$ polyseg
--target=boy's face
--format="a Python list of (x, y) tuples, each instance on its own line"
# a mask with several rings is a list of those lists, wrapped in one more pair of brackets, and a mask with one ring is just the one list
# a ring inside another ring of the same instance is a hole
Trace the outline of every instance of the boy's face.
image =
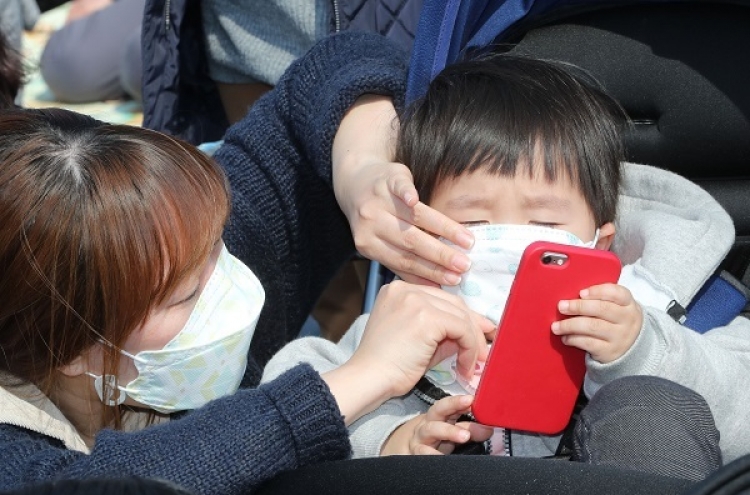
[(575, 235), (585, 243), (593, 239), (597, 227), (592, 213), (583, 196), (567, 178), (561, 178), (553, 182), (548, 182), (540, 172), (531, 177), (523, 167), (519, 167), (517, 174), (513, 177), (507, 177), (491, 174), (482, 169), (439, 183), (435, 188), (429, 205), (455, 221), (464, 223), (484, 221), (493, 224), (534, 225), (562, 229)]

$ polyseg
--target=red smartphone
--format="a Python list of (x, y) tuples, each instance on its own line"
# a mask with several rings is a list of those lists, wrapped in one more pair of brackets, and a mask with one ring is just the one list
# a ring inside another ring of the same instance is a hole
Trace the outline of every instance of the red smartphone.
[(501, 321), (476, 391), (472, 412), (477, 421), (486, 425), (546, 434), (557, 434), (564, 430), (570, 419), (585, 373), (585, 351), (562, 344), (561, 337), (551, 333), (551, 323), (566, 317), (557, 310), (558, 301), (565, 299), (578, 299), (581, 289), (604, 283), (617, 283), (621, 269), (619, 258), (609, 251), (538, 241), (529, 245), (524, 252), (511, 288)]

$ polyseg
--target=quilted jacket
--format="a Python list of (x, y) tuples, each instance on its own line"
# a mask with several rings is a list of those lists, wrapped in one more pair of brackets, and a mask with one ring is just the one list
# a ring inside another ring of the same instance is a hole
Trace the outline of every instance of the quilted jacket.
[[(147, 0), (143, 28), (143, 88), (144, 126), (183, 138), (195, 144), (221, 139), (228, 126), (215, 84), (208, 76), (208, 64), (203, 40), (200, 2), (196, 0)], [(414, 37), (423, 0), (331, 0), (331, 33), (350, 30), (380, 33), (410, 50)]]

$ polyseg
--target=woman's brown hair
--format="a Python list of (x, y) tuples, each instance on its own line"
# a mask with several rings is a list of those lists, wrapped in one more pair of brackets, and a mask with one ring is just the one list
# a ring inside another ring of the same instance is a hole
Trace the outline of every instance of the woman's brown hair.
[[(14, 111), (0, 116), (0, 302), (0, 369), (23, 381), (34, 383), (46, 394), (54, 387), (57, 368), (66, 365), (103, 339), (117, 349), (159, 303), (163, 302), (185, 277), (204, 263), (221, 233), (229, 211), (229, 194), (225, 176), (216, 164), (193, 146), (159, 133), (135, 127), (106, 124), (86, 116), (60, 109)], [(115, 374), (119, 355), (115, 349), (105, 346), (105, 373)]]
[(24, 69), (21, 55), (9, 44), (6, 36), (0, 31), (0, 109), (7, 109), (15, 107), (15, 100), (24, 81)]

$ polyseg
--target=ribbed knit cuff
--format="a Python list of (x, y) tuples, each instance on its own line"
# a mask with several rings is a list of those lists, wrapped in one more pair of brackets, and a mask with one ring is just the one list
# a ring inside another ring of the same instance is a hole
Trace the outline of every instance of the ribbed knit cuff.
[(656, 316), (661, 312), (644, 306), (644, 319), (640, 333), (632, 345), (622, 356), (611, 362), (603, 364), (593, 360), (588, 354), (586, 358), (587, 373), (584, 383), (584, 391), (588, 397), (592, 396), (604, 385), (616, 379), (627, 376), (640, 375), (659, 375), (658, 370), (666, 351), (664, 339), (660, 337), (661, 332), (658, 330), (662, 324), (675, 324), (667, 314), (662, 315), (661, 320)]
[(294, 440), (298, 459), (298, 467), (317, 462), (344, 459), (350, 457), (351, 451), (348, 433), (338, 406), (328, 387), (317, 372), (308, 365), (303, 364), (291, 369), (274, 380), (260, 387), (273, 402), (289, 426), (290, 433)]

